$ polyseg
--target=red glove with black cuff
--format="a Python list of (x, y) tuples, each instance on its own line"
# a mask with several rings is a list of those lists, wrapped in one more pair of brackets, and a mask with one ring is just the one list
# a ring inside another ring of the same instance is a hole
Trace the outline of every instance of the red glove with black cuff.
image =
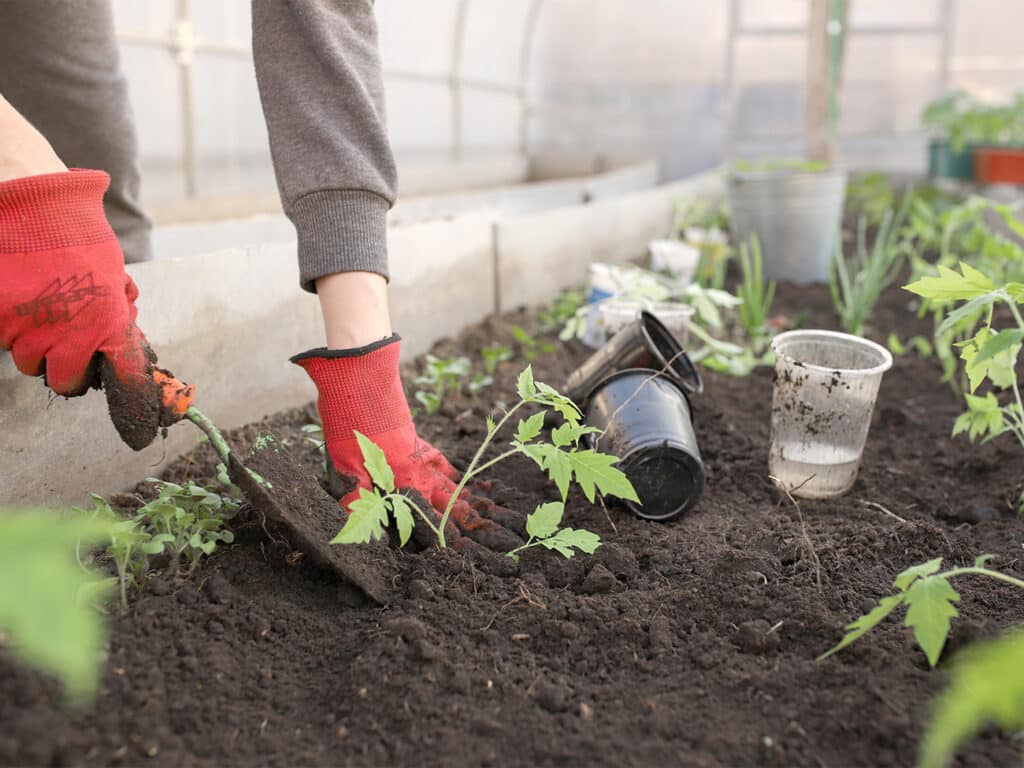
[(110, 177), (102, 171), (74, 170), (66, 173), (47, 174), (0, 182), (0, 349), (9, 350), (18, 369), (28, 376), (44, 376), (46, 385), (59, 395), (76, 396), (102, 383), (107, 393), (112, 419), (124, 441), (137, 451), (152, 441), (160, 428), (181, 417), (163, 409), (161, 387), (153, 380), (156, 358), (135, 322), (138, 290), (125, 271), (121, 248), (105, 217), (102, 202)]
[[(382, 449), (394, 473), (396, 485), (400, 490), (412, 489), (419, 493), (440, 517), (456, 487), (458, 473), (440, 452), (417, 435), (399, 374), (400, 336), (396, 335), (361, 348), (346, 350), (314, 349), (290, 359), (309, 373), (319, 392), (318, 404), (327, 452), (335, 469), (349, 485), (341, 501), (343, 507), (358, 497), (358, 488), (372, 488), (354, 432), (358, 431), (368, 437)], [(460, 531), (487, 547), (505, 551), (522, 543), (516, 535), (491, 518), (508, 515), (508, 510), (499, 510), (490, 499), (473, 497), (464, 489), (449, 518)]]

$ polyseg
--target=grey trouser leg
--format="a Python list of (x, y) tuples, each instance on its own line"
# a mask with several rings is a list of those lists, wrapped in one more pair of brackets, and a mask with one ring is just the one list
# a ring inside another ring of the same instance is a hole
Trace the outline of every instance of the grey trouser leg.
[(127, 82), (121, 71), (110, 0), (0, 0), (0, 93), (47, 138), (66, 166), (104, 170), (111, 175), (111, 185), (104, 199), (107, 218), (118, 237), (128, 263), (151, 259), (150, 238), (151, 223), (139, 203), (140, 176), (136, 138), (129, 103)]
[(385, 127), (384, 94), (372, 0), (253, 0), (253, 49), (257, 79), (270, 139), (273, 161), (284, 210), (297, 229), (301, 283), (308, 290), (313, 290), (316, 278), (338, 272), (369, 271), (388, 277), (385, 216), (396, 195), (396, 169)]

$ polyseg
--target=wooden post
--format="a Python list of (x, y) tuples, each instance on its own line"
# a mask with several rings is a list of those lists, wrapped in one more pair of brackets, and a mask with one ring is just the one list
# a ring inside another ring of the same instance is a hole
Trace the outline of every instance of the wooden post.
[(834, 159), (838, 125), (838, 102), (842, 79), (844, 48), (843, 42), (846, 32), (849, 3), (845, 0), (810, 0), (810, 16), (807, 34), (806, 105), (805, 120), (807, 152), (808, 159), (829, 162)]

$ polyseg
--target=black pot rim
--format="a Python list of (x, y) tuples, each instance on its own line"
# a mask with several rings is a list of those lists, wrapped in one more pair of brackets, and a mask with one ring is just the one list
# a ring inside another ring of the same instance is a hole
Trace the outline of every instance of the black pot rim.
[(667, 377), (675, 378), (680, 388), (695, 394), (703, 393), (703, 379), (679, 341), (654, 314), (646, 310), (640, 310), (641, 332), (661, 364)]

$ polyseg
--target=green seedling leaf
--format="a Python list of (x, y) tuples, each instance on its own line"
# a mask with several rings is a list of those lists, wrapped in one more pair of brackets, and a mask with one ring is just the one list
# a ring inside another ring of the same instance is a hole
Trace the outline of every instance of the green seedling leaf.
[(577, 445), (581, 437), (586, 434), (592, 434), (599, 433), (602, 431), (594, 427), (567, 422), (551, 431), (552, 442), (556, 447), (563, 448)]
[(522, 443), (526, 443), (530, 442), (540, 435), (543, 429), (545, 414), (541, 411), (524, 420), (520, 420), (516, 434), (515, 439)]
[(516, 386), (519, 397), (524, 400), (528, 400), (535, 396), (537, 390), (534, 380), (532, 366), (528, 365), (519, 375)]
[(400, 546), (405, 546), (412, 534), (414, 527), (414, 520), (412, 507), (410, 502), (403, 496), (397, 494), (390, 497), (395, 522), (399, 535)]
[(589, 450), (567, 453), (577, 482), (590, 502), (595, 502), (595, 488), (603, 494), (640, 503), (637, 493), (624, 473), (612, 465), (618, 462), (617, 457)]
[(395, 489), (394, 475), (388, 463), (383, 450), (367, 437), (358, 431), (354, 431), (359, 446), (362, 453), (364, 465), (373, 483), (387, 493), (393, 493)]
[(925, 576), (915, 581), (905, 593), (904, 599), (908, 607), (904, 625), (913, 628), (915, 638), (928, 659), (930, 666), (935, 667), (949, 633), (950, 619), (959, 615), (953, 603), (960, 601), (960, 596), (943, 576)]
[(958, 417), (954, 425), (952, 435), (954, 437), (962, 433), (967, 432), (969, 439), (973, 441), (982, 436), (988, 434), (989, 440), (1003, 433), (1006, 429), (1003, 412), (994, 394), (990, 392), (983, 397), (967, 394), (965, 398), (969, 409)]
[(936, 573), (941, 568), (942, 558), (935, 558), (924, 563), (909, 567), (898, 575), (894, 581), (894, 587), (905, 592), (917, 579), (929, 576)]
[(882, 598), (877, 606), (868, 613), (845, 626), (847, 633), (837, 645), (818, 657), (818, 662), (825, 659), (850, 645), (876, 626), (883, 620), (898, 606), (903, 602), (903, 594), (889, 596)]
[(906, 286), (905, 289), (925, 298), (937, 301), (952, 301), (973, 299), (994, 291), (996, 287), (988, 277), (965, 262), (959, 264), (962, 273), (938, 264), (939, 277), (928, 276)]
[(529, 536), (542, 539), (552, 536), (558, 529), (564, 515), (564, 502), (550, 502), (539, 506), (527, 517), (526, 530)]
[(556, 543), (563, 547), (573, 547), (587, 554), (593, 554), (601, 544), (600, 537), (596, 533), (583, 529), (563, 528), (552, 537), (544, 541), (544, 546), (548, 546), (548, 542)]
[(951, 672), (949, 685), (937, 699), (934, 714), (925, 732), (920, 751), (919, 768), (944, 768), (958, 749), (992, 721), (1008, 735), (1024, 731), (1024, 631), (1016, 630), (995, 640), (973, 645), (958, 656)]
[[(977, 365), (992, 360), (1002, 353), (1020, 345), (1024, 339), (1024, 329), (1005, 329), (988, 338), (975, 357), (972, 364)], [(1012, 357), (1016, 359), (1016, 353)]]
[(983, 554), (976, 557), (974, 561), (974, 566), (980, 568), (984, 568), (990, 561), (995, 560), (997, 556), (993, 554)]
[(349, 504), (349, 515), (343, 528), (330, 543), (339, 544), (367, 543), (373, 540), (379, 540), (383, 537), (384, 529), (388, 522), (388, 506), (384, 498), (376, 492), (360, 487), (359, 498)]

